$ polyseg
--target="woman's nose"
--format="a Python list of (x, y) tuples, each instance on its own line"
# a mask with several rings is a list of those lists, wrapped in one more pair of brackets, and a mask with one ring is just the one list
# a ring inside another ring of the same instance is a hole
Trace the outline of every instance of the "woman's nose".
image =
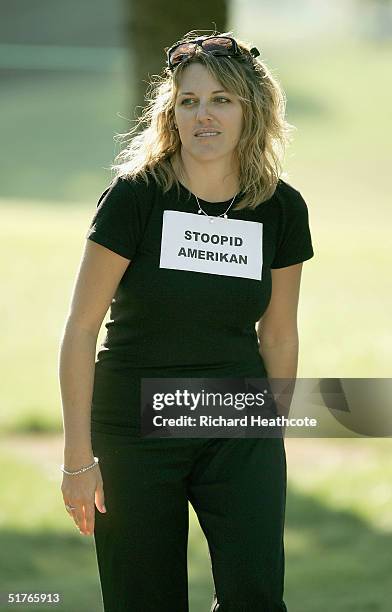
[(196, 114), (197, 119), (202, 119), (211, 118), (211, 112), (208, 103), (200, 103), (198, 106)]

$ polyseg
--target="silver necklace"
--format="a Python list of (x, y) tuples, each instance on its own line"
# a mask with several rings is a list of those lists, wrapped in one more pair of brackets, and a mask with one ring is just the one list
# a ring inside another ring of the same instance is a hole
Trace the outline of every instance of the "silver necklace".
[(215, 217), (210, 215), (204, 211), (200, 205), (198, 198), (194, 193), (199, 208), (198, 213), (199, 214), (203, 214), (210, 217), (209, 219), (210, 223), (213, 223), (214, 219), (214, 218), (218, 217), (222, 217), (226, 219), (228, 218), (227, 215), (228, 210), (229, 210), (233, 203), (237, 195), (236, 193), (230, 204), (224, 213), (215, 216)]

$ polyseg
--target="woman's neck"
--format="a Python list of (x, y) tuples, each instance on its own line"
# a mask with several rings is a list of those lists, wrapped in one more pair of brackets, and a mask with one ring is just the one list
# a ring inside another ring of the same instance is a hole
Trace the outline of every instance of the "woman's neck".
[(210, 202), (223, 202), (230, 199), (239, 192), (239, 182), (237, 173), (233, 172), (224, 176), (217, 172), (214, 174), (210, 166), (209, 172), (202, 168), (198, 169), (196, 167), (192, 173), (186, 169), (184, 163), (172, 156), (171, 164), (179, 182), (183, 184), (187, 189), (201, 199)]

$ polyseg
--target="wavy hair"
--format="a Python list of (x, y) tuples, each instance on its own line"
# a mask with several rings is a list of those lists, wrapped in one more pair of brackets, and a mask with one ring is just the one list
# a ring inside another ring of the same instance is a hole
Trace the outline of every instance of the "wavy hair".
[[(139, 176), (148, 183), (150, 173), (165, 193), (175, 185), (180, 195), (180, 186), (170, 158), (174, 159), (182, 174), (183, 168), (180, 152), (181, 142), (178, 132), (174, 129), (174, 108), (182, 74), (190, 63), (203, 64), (213, 77), (228, 91), (238, 96), (243, 110), (244, 126), (236, 151), (238, 161), (241, 198), (232, 210), (254, 209), (273, 195), (282, 172), (282, 165), (286, 147), (291, 141), (291, 131), (297, 129), (285, 120), (286, 96), (281, 86), (263, 61), (250, 55), (251, 45), (235, 37), (236, 42), (244, 54), (237, 57), (217, 57), (204, 51), (199, 46), (195, 54), (177, 66), (172, 73), (166, 66), (162, 74), (151, 77), (147, 87), (144, 106), (135, 126), (126, 134), (117, 134), (114, 139), (127, 144), (115, 158), (111, 168), (119, 176), (132, 180)], [(179, 42), (195, 39), (195, 31), (190, 31)], [(233, 36), (232, 31), (221, 34), (215, 31), (212, 35)]]

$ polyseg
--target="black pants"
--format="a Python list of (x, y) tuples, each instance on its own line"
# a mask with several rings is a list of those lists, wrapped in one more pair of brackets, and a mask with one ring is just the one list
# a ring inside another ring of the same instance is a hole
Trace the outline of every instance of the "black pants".
[(94, 537), (105, 612), (188, 612), (187, 546), (188, 542), (188, 499), (192, 504), (208, 543), (215, 589), (211, 612), (275, 612), (287, 610), (283, 598), (284, 574), (284, 545), (283, 541), (286, 489), (286, 461), (284, 440), (280, 438), (245, 439), (235, 438), (184, 439), (174, 438), (151, 439), (133, 438), (93, 432), (92, 437), (94, 454), (99, 457), (105, 495), (106, 514), (101, 514), (96, 508)]

